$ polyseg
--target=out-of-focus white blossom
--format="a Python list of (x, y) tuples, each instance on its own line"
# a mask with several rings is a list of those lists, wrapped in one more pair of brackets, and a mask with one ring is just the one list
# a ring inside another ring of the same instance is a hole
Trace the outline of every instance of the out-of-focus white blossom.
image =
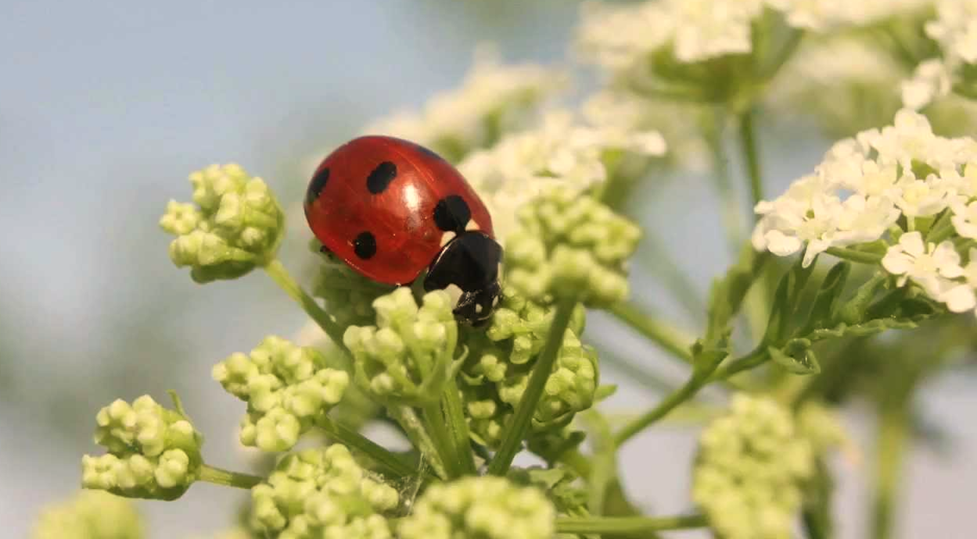
[(437, 94), (419, 111), (403, 111), (368, 125), (364, 132), (372, 134), (383, 134), (407, 139), (432, 149), (453, 162), (471, 151), (490, 146), (508, 131), (524, 128), (535, 118), (540, 104), (564, 86), (567, 77), (559, 70), (530, 63), (506, 65), (501, 63), (496, 48), (483, 46), (476, 51), (474, 64), (459, 87)]
[(977, 239), (977, 200), (968, 204), (960, 203), (955, 204), (952, 208), (953, 214), (951, 218), (952, 223), (956, 231), (960, 236), (972, 239)]
[(951, 91), (952, 87), (949, 69), (941, 59), (932, 59), (921, 63), (917, 67), (911, 79), (902, 82), (901, 88), (903, 104), (908, 108), (918, 110), (926, 106), (935, 100), (948, 95)]
[(553, 112), (548, 114), (538, 129), (512, 134), (490, 149), (474, 152), (459, 165), (459, 169), (487, 205), (493, 217), (493, 227), (498, 238), (505, 238), (516, 229), (516, 209), (550, 187), (565, 186), (581, 191), (605, 180), (608, 175), (602, 157), (607, 150), (619, 150), (653, 156), (663, 155), (666, 148), (664, 139), (656, 131), (634, 131), (611, 126), (591, 127), (576, 123), (569, 113)]
[(599, 2), (588, 2), (583, 5), (582, 24), (578, 39), (581, 51), (595, 63), (613, 71), (625, 70), (638, 64), (652, 53), (670, 46), (676, 60), (682, 63), (692, 63), (730, 55), (751, 53), (754, 45), (755, 24), (768, 8), (782, 14), (787, 25), (798, 29), (821, 31), (844, 25), (864, 25), (894, 14), (914, 9), (924, 4), (923, 0), (652, 0), (636, 4), (621, 5)]
[(977, 63), (977, 2), (970, 0), (938, 0), (936, 4), (937, 10), (937, 19), (927, 23), (925, 27), (927, 35), (939, 43), (945, 58), (952, 63), (962, 62), (969, 64)]
[[(911, 219), (937, 215), (955, 201), (961, 201), (960, 188), (967, 187), (977, 173), (969, 163), (977, 162), (976, 142), (968, 138), (947, 138), (934, 135), (926, 117), (909, 110), (902, 110), (896, 116), (893, 126), (865, 131), (835, 144), (815, 172), (794, 182), (785, 194), (772, 201), (761, 201), (754, 210), (762, 216), (753, 233), (753, 246), (759, 250), (767, 250), (779, 256), (786, 256), (805, 249), (804, 264), (809, 265), (815, 256), (831, 247), (847, 246), (879, 240), (902, 214)], [(889, 271), (900, 275), (907, 272), (894, 270), (903, 258), (895, 257)], [(935, 299), (938, 295), (934, 286), (926, 289)], [(912, 257), (920, 250), (907, 251)], [(926, 284), (910, 274), (915, 281)]]

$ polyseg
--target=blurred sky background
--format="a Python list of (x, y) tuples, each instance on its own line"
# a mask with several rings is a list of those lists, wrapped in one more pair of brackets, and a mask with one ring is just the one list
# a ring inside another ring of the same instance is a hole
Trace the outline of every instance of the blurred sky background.
[[(293, 336), (305, 317), (261, 272), (237, 281), (198, 286), (168, 261), (166, 236), (156, 223), (168, 199), (189, 200), (188, 173), (212, 163), (235, 161), (270, 183), (286, 206), (301, 199), (312, 159), (358, 133), (364, 123), (403, 107), (418, 107), (434, 92), (456, 86), (470, 66), (476, 44), (495, 41), (506, 61), (564, 62), (579, 3), (568, 0), (500, 1), (403, 0), (287, 3), (186, 1), (139, 3), (0, 0), (0, 350), (0, 537), (25, 537), (40, 506), (69, 495), (80, 483), (80, 455), (100, 451), (91, 442), (95, 411), (119, 396), (128, 400), (148, 392), (162, 402), (166, 389), (176, 389), (207, 440), (203, 455), (217, 467), (244, 468), (255, 452), (237, 448), (237, 422), (245, 407), (209, 379), (212, 365), (234, 351), (249, 350), (269, 333)], [(918, 446), (912, 453), (900, 520), (904, 537), (970, 537), (977, 473), (974, 380), (947, 377), (931, 384), (925, 393), (927, 414), (953, 429), (946, 450)], [(713, 195), (706, 180), (662, 184), (637, 205), (644, 226), (658, 226), (701, 290), (728, 263)], [(667, 514), (688, 509), (688, 463), (694, 448), (694, 431), (665, 424), (624, 448), (622, 466), (635, 501), (651, 511)], [(179, 502), (142, 502), (155, 537), (180, 537), (213, 532), (228, 525), (244, 493), (198, 483)], [(765, 117), (764, 158), (772, 193), (819, 161), (827, 142), (802, 133), (810, 127), (781, 125)], [(841, 537), (863, 536), (869, 462), (839, 460)], [(680, 381), (683, 371), (606, 318), (593, 315), (586, 336), (620, 356), (651, 364)], [(634, 278), (638, 302), (690, 324), (650, 278), (638, 270)], [(608, 406), (624, 411), (644, 408), (659, 397), (628, 386), (626, 377), (605, 367), (604, 380), (624, 384)], [(282, 261), (301, 276), (311, 260), (303, 245), (309, 236), (303, 221), (293, 219)], [(856, 407), (846, 417), (861, 442), (869, 445), (872, 430)]]

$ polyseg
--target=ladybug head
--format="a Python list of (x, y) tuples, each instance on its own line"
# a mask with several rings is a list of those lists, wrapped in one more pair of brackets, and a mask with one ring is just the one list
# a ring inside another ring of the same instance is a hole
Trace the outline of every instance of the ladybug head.
[(480, 231), (465, 231), (446, 244), (429, 268), (424, 281), (425, 290), (447, 289), (453, 285), (459, 289), (460, 293), (453, 311), (459, 321), (474, 326), (481, 326), (489, 321), (500, 298), (499, 270), (503, 255), (502, 247), (488, 235)]

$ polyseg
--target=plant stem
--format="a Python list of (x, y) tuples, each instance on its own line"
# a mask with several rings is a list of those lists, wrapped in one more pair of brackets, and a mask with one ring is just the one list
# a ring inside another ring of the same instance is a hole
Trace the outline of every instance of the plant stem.
[(742, 233), (739, 211), (735, 193), (729, 173), (728, 158), (725, 151), (724, 138), (727, 111), (718, 105), (715, 109), (713, 125), (707, 130), (706, 137), (710, 149), (713, 172), (712, 177), (718, 194), (723, 226), (726, 232), (730, 249), (735, 253), (739, 246)]
[(836, 257), (854, 262), (860, 263), (877, 265), (881, 262), (883, 255), (842, 247), (829, 247), (825, 252)]
[[(748, 109), (740, 115), (739, 129), (740, 140), (746, 163), (749, 178), (753, 204), (754, 206), (763, 199), (763, 186), (761, 169), (758, 152), (756, 136), (754, 129), (754, 125), (755, 109)], [(759, 217), (755, 215), (755, 220)]]
[(379, 465), (396, 478), (410, 477), (416, 473), (414, 469), (399, 457), (388, 450), (365, 437), (359, 433), (331, 420), (327, 417), (323, 416), (317, 420), (317, 426), (333, 439), (368, 456)]
[(622, 534), (700, 528), (709, 525), (706, 517), (702, 515), (682, 515), (684, 516), (661, 517), (645, 517), (641, 516), (629, 517), (556, 517), (556, 533), (577, 534)]
[(414, 447), (418, 449), (439, 478), (448, 478), (445, 464), (442, 461), (441, 457), (423, 424), (414, 410), (408, 406), (400, 405), (393, 405), (386, 408), (387, 414), (399, 424)]
[(294, 300), (299, 304), (302, 308), (323, 330), (337, 346), (344, 350), (343, 335), (345, 330), (330, 317), (309, 294), (304, 291), (277, 258), (263, 267), (267, 274)]
[(468, 426), (464, 413), (462, 400), (455, 380), (451, 379), (446, 384), (442, 400), (449, 429), (453, 437), (455, 447), (461, 466), (461, 472), (466, 475), (474, 475), (476, 471), (474, 456), (471, 445)]
[(641, 312), (638, 308), (629, 302), (625, 301), (616, 304), (607, 309), (608, 312), (675, 357), (690, 365), (692, 359), (691, 346), (693, 339), (683, 334), (678, 330), (664, 322)]
[(766, 346), (759, 346), (748, 354), (724, 363), (724, 364), (717, 368), (710, 378), (710, 381), (724, 380), (739, 372), (757, 367), (770, 359)]
[(199, 480), (217, 485), (234, 487), (244, 489), (250, 489), (263, 481), (263, 478), (247, 474), (229, 471), (203, 464), (201, 467)]
[(500, 476), (506, 474), (515, 455), (518, 451), (531, 424), (531, 420), (563, 343), (564, 337), (576, 305), (576, 301), (562, 301), (556, 305), (554, 316), (544, 347), (535, 364), (527, 386), (516, 408), (512, 421), (506, 430), (499, 449), (490, 463), (488, 470), (490, 474)]
[(899, 404), (885, 410), (881, 413), (876, 445), (876, 475), (875, 482), (872, 537), (876, 539), (889, 539), (893, 532), (893, 521), (902, 466), (908, 438), (908, 418), (903, 404)]
[(664, 417), (678, 406), (693, 397), (706, 381), (708, 377), (698, 376), (693, 376), (687, 383), (664, 399), (653, 408), (630, 422), (614, 436), (615, 447), (620, 447), (638, 433)]
[(440, 401), (433, 404), (424, 406), (421, 410), (424, 424), (436, 451), (444, 464), (449, 479), (453, 479), (461, 476), (460, 463), (454, 447), (454, 439), (450, 436), (441, 407)]

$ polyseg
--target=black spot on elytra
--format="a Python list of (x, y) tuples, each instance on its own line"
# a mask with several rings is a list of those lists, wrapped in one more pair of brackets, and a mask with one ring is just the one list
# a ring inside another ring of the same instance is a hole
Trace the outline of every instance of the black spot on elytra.
[(307, 192), (306, 199), (306, 205), (311, 205), (319, 197), (329, 178), (330, 174), (330, 169), (327, 167), (322, 169), (315, 174), (310, 182)]
[(363, 231), (354, 240), (354, 251), (357, 256), (362, 259), (369, 259), (375, 255), (377, 248), (375, 237), (368, 231)]
[(370, 193), (375, 194), (381, 194), (397, 176), (397, 169), (395, 164), (389, 161), (383, 161), (367, 176), (367, 187)]
[(433, 214), (436, 226), (443, 231), (453, 231), (457, 233), (462, 233), (471, 217), (471, 213), (468, 205), (462, 197), (457, 195), (450, 195), (438, 201)]

